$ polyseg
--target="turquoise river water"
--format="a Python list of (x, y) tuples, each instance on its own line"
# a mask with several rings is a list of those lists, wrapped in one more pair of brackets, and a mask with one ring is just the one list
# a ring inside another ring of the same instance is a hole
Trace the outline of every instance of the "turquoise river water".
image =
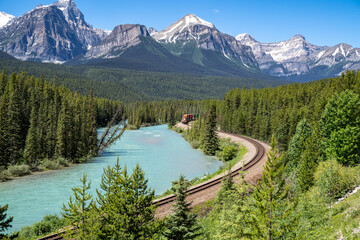
[(105, 151), (101, 156), (90, 159), (88, 162), (59, 170), (46, 172), (27, 176), (15, 179), (11, 181), (0, 183), (0, 206), (9, 203), (8, 216), (14, 216), (13, 226), (9, 231), (19, 230), (23, 226), (32, 224), (41, 220), (44, 215), (51, 214), (60, 214), (62, 203), (66, 203), (72, 193), (71, 188), (80, 184), (79, 180), (83, 173), (87, 174), (88, 178), (91, 182), (91, 193), (95, 196), (95, 189), (99, 187), (103, 168), (116, 162), (118, 155), (122, 166), (126, 164), (130, 173), (138, 162), (141, 168), (145, 171), (146, 176), (149, 180), (149, 186), (155, 190), (156, 194), (161, 194), (167, 189), (171, 188), (171, 182), (177, 179), (181, 173), (185, 175), (187, 179), (204, 176), (202, 175), (216, 171), (223, 164), (214, 157), (204, 156), (200, 151), (192, 149), (189, 143), (184, 140), (179, 134), (167, 129), (167, 125), (161, 125), (152, 127), (142, 128), (136, 131), (126, 131), (122, 137), (112, 146)]

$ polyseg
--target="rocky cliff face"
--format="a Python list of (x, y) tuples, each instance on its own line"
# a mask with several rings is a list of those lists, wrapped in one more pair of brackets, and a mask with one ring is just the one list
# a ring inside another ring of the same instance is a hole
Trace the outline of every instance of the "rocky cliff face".
[[(319, 67), (325, 67), (329, 70), (339, 64), (344, 65), (335, 73), (338, 75), (343, 71), (347, 69), (356, 69), (359, 67), (360, 55), (360, 49), (351, 46), (346, 44), (339, 44), (332, 47), (312, 45), (301, 35), (296, 35), (289, 40), (276, 43), (261, 43), (257, 41), (251, 36), (248, 33), (237, 35), (236, 39), (244, 45), (250, 46), (261, 69), (272, 76), (286, 77), (300, 75), (305, 75)], [(319, 68), (319, 71), (323, 71), (323, 68)]]
[(110, 34), (98, 44), (94, 46), (86, 53), (85, 58), (96, 58), (100, 57), (105, 58), (113, 58), (119, 56), (124, 50), (137, 45), (142, 42), (142, 37), (151, 37), (144, 25), (134, 24), (126, 24), (124, 25), (120, 25), (116, 26)]
[(84, 54), (90, 46), (101, 41), (107, 35), (103, 31), (92, 28), (89, 24), (85, 22), (83, 14), (77, 9), (75, 3), (71, 0), (61, 0), (50, 5), (44, 6), (40, 5), (31, 11), (19, 17), (14, 19), (9, 23), (0, 29), (0, 49), (8, 53), (17, 58), (24, 60), (34, 60), (39, 61), (60, 63), (68, 60), (78, 55)]
[(195, 42), (197, 47), (203, 49), (221, 52), (225, 57), (229, 59), (233, 58), (241, 62), (247, 67), (252, 67), (257, 68), (257, 63), (251, 49), (247, 46), (243, 45), (232, 36), (222, 33), (216, 29), (214, 25), (192, 14), (189, 14), (184, 17), (160, 32), (155, 33), (151, 36), (159, 42), (167, 44), (175, 44), (179, 42), (183, 44)]

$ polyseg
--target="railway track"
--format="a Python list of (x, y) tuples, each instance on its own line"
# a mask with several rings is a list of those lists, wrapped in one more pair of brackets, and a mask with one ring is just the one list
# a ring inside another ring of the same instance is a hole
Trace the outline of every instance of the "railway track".
[[(253, 139), (235, 134), (231, 134), (227, 133), (228, 134), (245, 140), (249, 142), (255, 146), (256, 152), (253, 158), (241, 167), (234, 169), (232, 169), (231, 176), (235, 177), (235, 176), (239, 175), (239, 171), (244, 171), (248, 170), (256, 164), (262, 159), (265, 154), (265, 150), (264, 146), (257, 141)], [(187, 193), (189, 196), (199, 192), (203, 191), (216, 185), (220, 184), (224, 177), (225, 176), (217, 176), (208, 181), (192, 187), (187, 190)], [(171, 203), (175, 201), (175, 195), (169, 195), (161, 199), (154, 200), (153, 203), (159, 207)], [(37, 239), (40, 240), (54, 240), (63, 239), (61, 235), (66, 231), (62, 231), (64, 232), (56, 233)]]

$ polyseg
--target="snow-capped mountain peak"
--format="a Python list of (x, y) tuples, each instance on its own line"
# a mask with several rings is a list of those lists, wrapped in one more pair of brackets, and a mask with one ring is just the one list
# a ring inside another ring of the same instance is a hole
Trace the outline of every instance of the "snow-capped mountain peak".
[(13, 15), (8, 14), (4, 12), (0, 12), (0, 28), (7, 24), (8, 23), (15, 18)]
[(152, 35), (157, 41), (168, 42), (175, 42), (178, 40), (198, 40), (199, 36), (209, 31), (209, 29), (215, 29), (215, 26), (211, 23), (204, 20), (193, 14), (188, 14), (176, 22), (165, 29), (157, 33), (153, 33)]
[(297, 40), (304, 41), (306, 40), (305, 37), (300, 34), (298, 34), (294, 35), (292, 38), (291, 37), (289, 41), (293, 41)]
[(193, 14), (189, 14), (187, 15), (182, 19), (184, 19), (186, 23), (185, 27), (192, 25), (204, 25), (211, 28), (214, 28), (214, 25), (212, 23), (208, 22)]

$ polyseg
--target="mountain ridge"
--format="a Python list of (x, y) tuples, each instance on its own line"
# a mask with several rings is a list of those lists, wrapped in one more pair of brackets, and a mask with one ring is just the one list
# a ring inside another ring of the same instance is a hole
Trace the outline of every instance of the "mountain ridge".
[[(200, 72), (215, 74), (228, 74), (242, 77), (251, 75), (279, 77), (297, 81), (314, 80), (320, 77), (331, 77), (339, 75), (346, 70), (360, 69), (360, 48), (356, 48), (344, 43), (333, 46), (319, 46), (309, 43), (304, 36), (297, 34), (289, 39), (275, 43), (261, 43), (246, 32), (235, 37), (221, 32), (211, 23), (193, 14), (188, 14), (166, 28), (160, 31), (137, 24), (124, 24), (116, 26), (112, 31), (98, 29), (86, 22), (84, 16), (78, 8), (73, 0), (60, 0), (48, 5), (39, 5), (30, 11), (16, 18), (11, 15), (0, 12), (0, 50), (5, 52), (19, 59), (24, 60), (59, 63), (80, 64), (88, 63), (92, 61), (104, 64), (108, 62), (115, 66), (114, 59), (119, 58), (120, 67), (140, 66), (139, 63), (147, 65), (142, 70), (155, 65), (145, 60), (163, 62), (163, 68), (157, 68), (162, 71), (174, 71), (173, 67), (167, 67), (166, 61), (174, 61), (185, 65), (179, 67), (183, 71), (191, 62), (197, 69), (204, 68)], [(125, 58), (121, 56), (125, 51), (128, 59), (132, 59), (133, 64), (124, 62)], [(148, 53), (141, 54), (144, 59), (135, 59), (142, 49)], [(131, 52), (136, 55), (130, 57)], [(161, 45), (154, 44), (153, 40)], [(124, 29), (125, 25), (130, 29)], [(174, 57), (169, 58), (171, 53)]]

